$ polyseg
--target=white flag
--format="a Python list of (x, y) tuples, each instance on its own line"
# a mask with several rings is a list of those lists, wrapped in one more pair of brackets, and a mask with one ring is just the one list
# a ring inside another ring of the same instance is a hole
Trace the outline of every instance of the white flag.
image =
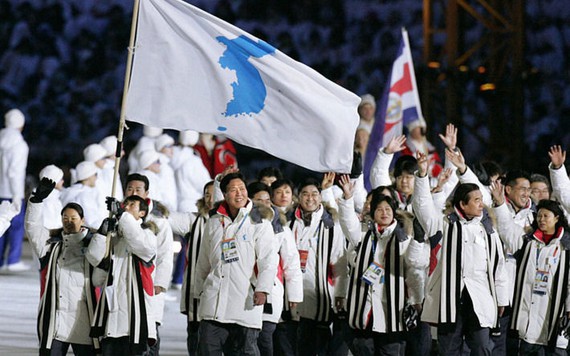
[(141, 0), (140, 5), (134, 58), (126, 104), (126, 119), (152, 126), (182, 130), (190, 129), (205, 133), (222, 134), (241, 144), (263, 150), (275, 156), (315, 171), (350, 172), (353, 154), (353, 142), (359, 119), (357, 112), (359, 97), (327, 79), (309, 67), (290, 58), (270, 45), (230, 24), (180, 0)]

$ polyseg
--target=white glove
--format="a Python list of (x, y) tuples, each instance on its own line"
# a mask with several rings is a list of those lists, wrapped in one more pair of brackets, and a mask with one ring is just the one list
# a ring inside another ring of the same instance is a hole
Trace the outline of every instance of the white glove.
[(16, 214), (18, 214), (20, 211), (22, 206), (23, 200), (23, 199), (24, 198), (15, 196), (12, 198), (12, 202), (11, 204), (13, 208), (14, 209), (16, 210)]
[(10, 203), (9, 201), (2, 201), (2, 203), (0, 203), (0, 219), (3, 219), (8, 222), (15, 216), (19, 213), (21, 206), (21, 200), (18, 206), (14, 203)]

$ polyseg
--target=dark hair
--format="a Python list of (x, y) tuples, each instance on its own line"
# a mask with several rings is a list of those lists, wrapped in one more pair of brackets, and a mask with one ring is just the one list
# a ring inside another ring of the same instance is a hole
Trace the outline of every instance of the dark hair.
[(236, 179), (240, 179), (244, 184), (245, 186), (246, 182), (244, 177), (242, 174), (238, 172), (233, 172), (235, 173), (230, 173), (223, 177), (220, 183), (220, 188), (222, 192), (222, 193), (226, 193), (227, 186), (230, 182), (232, 180)]
[(317, 179), (310, 177), (308, 177), (299, 184), (298, 189), (299, 194), (302, 190), (304, 188), (311, 185), (315, 186), (318, 190), (319, 192), (321, 191), (321, 187), (320, 183)]
[(208, 187), (214, 185), (214, 181), (210, 181), (204, 185), (203, 189), (203, 193), (204, 195)]
[(287, 179), (278, 179), (271, 184), (271, 189), (273, 193), (276, 189), (277, 189), (283, 186), (289, 186), (293, 191), (294, 187), (293, 182)]
[(541, 182), (547, 185), (549, 192), (551, 189), (551, 187), (549, 179), (545, 176), (541, 174), (535, 174), (537, 173), (530, 175), (530, 183)]
[(516, 184), (516, 180), (519, 179), (525, 179), (529, 181), (530, 183), (530, 176), (527, 171), (519, 170), (512, 170), (507, 173), (504, 181), (504, 185), (513, 186)]
[(145, 191), (148, 191), (150, 187), (149, 181), (147, 177), (144, 175), (138, 173), (135, 173), (128, 175), (126, 180), (125, 187), (128, 186), (129, 182), (134, 181), (142, 181), (144, 184)]
[(251, 200), (258, 192), (266, 191), (271, 197), (271, 188), (267, 185), (261, 182), (252, 182), (247, 186), (248, 196)]
[(491, 177), (496, 175), (501, 176), (503, 173), (502, 168), (494, 161), (481, 161), (483, 162), (478, 162), (473, 165), (472, 170), (475, 174), (480, 182), (484, 185), (489, 186), (491, 183)]
[[(566, 230), (568, 229), (568, 222), (565, 215), (562, 207), (559, 202), (547, 199), (539, 200), (538, 206), (537, 204), (536, 209), (537, 213), (541, 209), (549, 210), (556, 216), (558, 216), (558, 221), (555, 226), (557, 231), (560, 226)], [(537, 219), (535, 219), (535, 229), (538, 225)]]
[(135, 202), (139, 202), (139, 210), (145, 212), (145, 217), (144, 215), (143, 221), (148, 215), (149, 211), (149, 204), (146, 200), (139, 196), (135, 195), (133, 195), (126, 197), (123, 202), (128, 202), (130, 201)]
[(470, 198), (469, 194), (474, 191), (479, 191), (479, 186), (475, 184), (471, 183), (463, 183), (458, 185), (452, 198), (452, 205), (463, 213), (463, 211), (460, 206), (460, 201), (468, 205)]
[(394, 188), (393, 186), (379, 186), (371, 191), (369, 194), (374, 194), (374, 192), (378, 192), (378, 194), (384, 194), (382, 193), (384, 190), (388, 190), (390, 195), (389, 195), (393, 200), (397, 202), (398, 200), (398, 196), (397, 192)]
[(369, 213), (371, 218), (374, 219), (375, 210), (377, 209), (378, 205), (386, 201), (392, 210), (395, 220), (396, 211), (398, 208), (398, 202), (391, 197), (384, 195), (381, 190), (375, 189), (372, 193), (372, 199), (370, 205), (370, 211)]
[(283, 179), (283, 175), (279, 168), (269, 166), (264, 168), (259, 171), (257, 176), (257, 180), (261, 180), (264, 177), (274, 177), (277, 179)]
[(70, 209), (75, 210), (82, 219), (84, 218), (84, 211), (82, 207), (77, 203), (71, 202), (67, 204), (66, 204), (61, 211), (61, 215), (63, 215), (64, 211), (68, 209)]
[(405, 173), (412, 175), (418, 170), (418, 166), (417, 161), (413, 156), (407, 155), (402, 155), (396, 160), (393, 174), (395, 178), (400, 176)]

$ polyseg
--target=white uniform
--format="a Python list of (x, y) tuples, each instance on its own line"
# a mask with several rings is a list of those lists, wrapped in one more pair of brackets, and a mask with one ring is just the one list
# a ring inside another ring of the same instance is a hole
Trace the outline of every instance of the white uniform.
[[(473, 302), (473, 309), (478, 318), (481, 327), (488, 328), (494, 327), (498, 319), (497, 306), (507, 306), (509, 293), (508, 286), (508, 277), (506, 273), (504, 257), (500, 240), (498, 234), (484, 224), (480, 216), (467, 221), (456, 212), (457, 221), (445, 219), (440, 211), (435, 208), (430, 192), (428, 177), (421, 177), (415, 176), (415, 182), (413, 208), (417, 218), (425, 228), (428, 236), (441, 236), (438, 242), (431, 248), (436, 254), (437, 263), (434, 269), (430, 271), (422, 317), (422, 321), (436, 324), (448, 322), (454, 323), (462, 291), (466, 288)], [(460, 248), (461, 254), (454, 253)], [(454, 236), (449, 238), (450, 232)], [(455, 263), (461, 267), (457, 269)], [(462, 278), (456, 278), (457, 274)], [(458, 279), (460, 283), (454, 283)]]
[[(92, 345), (93, 341), (89, 336), (92, 318), (95, 305), (91, 305), (86, 292), (89, 288), (89, 264), (96, 266), (100, 261), (102, 256), (96, 252), (96, 244), (86, 244), (87, 229), (83, 228), (78, 234), (61, 234), (61, 251), (58, 256), (54, 271), (50, 265), (41, 264), (48, 272), (42, 284), (42, 293), (50, 293), (45, 291), (46, 283), (50, 283), (50, 274), (55, 273), (55, 280), (57, 284), (49, 298), (57, 298), (55, 318), (52, 322), (54, 326), (50, 334), (43, 337), (52, 338), (63, 342)], [(53, 245), (48, 242), (50, 235), (48, 230), (43, 225), (43, 213), (47, 207), (42, 203), (28, 203), (25, 220), (26, 235), (30, 242), (34, 251), (41, 260), (51, 253)], [(99, 235), (93, 235), (98, 237), (104, 241), (104, 237)]]
[[(249, 328), (261, 329), (263, 306), (254, 306), (253, 301), (254, 292), (271, 293), (278, 263), (274, 233), (268, 220), (253, 221), (251, 215), (255, 213), (250, 200), (247, 205), (241, 208), (233, 221), (229, 217), (225, 202), (219, 206), (216, 214), (210, 217), (206, 224), (204, 236), (196, 268), (196, 282), (194, 288), (194, 295), (200, 295), (199, 317), (203, 320), (208, 320), (224, 323), (232, 323)], [(227, 251), (224, 259), (222, 250)], [(239, 259), (230, 263), (232, 258)]]
[(196, 212), (196, 202), (203, 197), (203, 188), (211, 179), (210, 175), (199, 156), (195, 154), (194, 150), (190, 147), (175, 147), (173, 156), (170, 163), (175, 172), (176, 185), (178, 190), (178, 206), (177, 211), (184, 212)]
[(27, 144), (24, 139), (20, 130), (12, 128), (5, 128), (0, 131), (0, 198), (11, 199), (17, 203), (24, 198), (25, 190), (25, 180), (29, 149)]

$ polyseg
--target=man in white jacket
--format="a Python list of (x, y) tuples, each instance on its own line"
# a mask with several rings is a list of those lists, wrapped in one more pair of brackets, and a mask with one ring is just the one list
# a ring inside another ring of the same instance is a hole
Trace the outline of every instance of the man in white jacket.
[(229, 173), (221, 180), (220, 187), (224, 195), (224, 201), (217, 208), (206, 224), (203, 242), (196, 267), (196, 279), (193, 293), (200, 296), (199, 318), (201, 318), (200, 328), (199, 353), (205, 355), (258, 355), (257, 338), (262, 326), (262, 315), (267, 296), (272, 290), (278, 262), (275, 239), (270, 222), (263, 217), (248, 198), (244, 177), (239, 173)]
[(446, 217), (435, 207), (430, 191), (427, 173), (428, 167), (428, 158), (420, 154), (418, 161), (418, 171), (415, 178), (413, 209), (429, 237), (432, 250), (428, 282), (422, 316), (422, 321), (437, 324), (439, 349), (441, 355), (460, 355), (464, 338), (473, 355), (491, 355), (493, 344), (490, 338), (490, 329), (496, 327), (498, 321), (509, 301), (508, 279), (505, 269), (505, 260), (500, 239), (484, 209), (481, 192), (477, 184), (463, 183), (458, 186), (452, 199), (453, 211)]
[[(271, 356), (274, 354), (273, 337), (277, 324), (281, 321), (282, 313), (286, 310), (294, 309), (302, 301), (303, 291), (303, 279), (300, 264), (299, 256), (291, 230), (288, 226), (286, 218), (277, 208), (272, 206), (270, 197), (271, 190), (265, 183), (259, 182), (254, 182), (248, 185), (248, 194), (254, 205), (262, 209), (266, 209), (273, 214), (271, 220), (277, 246), (277, 251), (279, 258), (278, 270), (275, 280), (273, 289), (264, 307), (263, 320), (263, 327), (258, 339), (258, 345), (261, 356)], [(285, 303), (288, 303), (287, 308), (283, 308)]]
[(16, 206), (19, 212), (12, 220), (10, 226), (0, 239), (0, 266), (10, 271), (15, 272), (30, 269), (25, 265), (20, 261), (24, 234), (24, 212), (25, 208), (21, 208), (24, 202), (25, 180), (29, 148), (22, 135), (25, 122), (25, 118), (22, 112), (17, 109), (12, 109), (5, 114), (5, 128), (0, 131), (0, 201), (9, 200)]
[[(116, 200), (108, 203), (118, 222), (116, 232), (112, 227), (111, 219), (105, 220), (109, 225), (101, 224), (100, 233), (105, 236), (111, 231), (111, 255), (96, 269), (99, 279), (94, 274), (94, 280), (97, 285), (102, 286), (101, 295), (95, 313), (95, 319), (92, 325), (91, 336), (101, 338), (102, 356), (127, 355), (140, 355), (147, 351), (148, 345), (153, 345), (156, 340), (156, 329), (151, 299), (154, 292), (152, 276), (156, 254), (155, 224), (144, 222), (148, 212), (148, 205), (144, 199), (137, 196), (125, 197), (121, 210)], [(105, 237), (98, 235), (94, 242), (98, 247), (96, 256), (104, 257), (106, 250)]]
[(159, 202), (151, 199), (149, 192), (150, 184), (146, 176), (137, 173), (128, 175), (126, 180), (125, 197), (136, 196), (143, 198), (147, 202), (149, 211), (146, 217), (146, 222), (152, 222), (156, 227), (156, 257), (154, 261), (155, 269), (153, 274), (154, 290), (154, 294), (151, 299), (153, 304), (154, 319), (156, 323), (157, 342), (151, 348), (152, 352), (158, 353), (160, 346), (160, 338), (158, 330), (163, 320), (165, 294), (169, 286), (173, 267), (173, 237), (172, 230), (166, 219), (169, 214), (169, 210)]

